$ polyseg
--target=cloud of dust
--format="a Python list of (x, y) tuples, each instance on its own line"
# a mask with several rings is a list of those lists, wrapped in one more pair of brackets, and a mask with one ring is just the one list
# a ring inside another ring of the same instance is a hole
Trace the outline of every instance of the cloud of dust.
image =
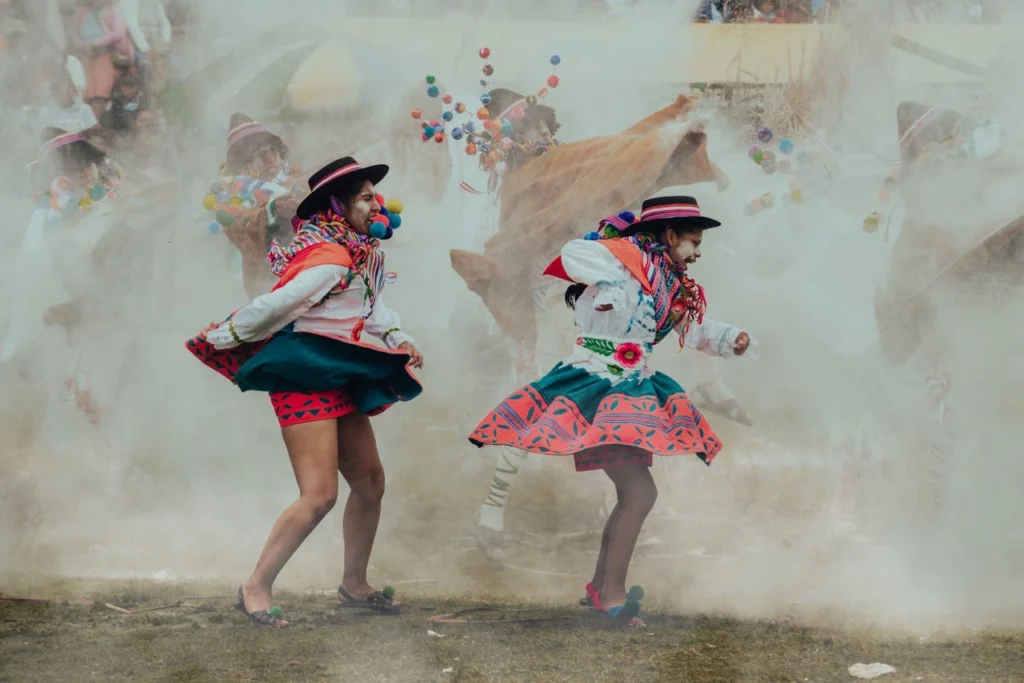
[[(886, 42), (895, 17), (867, 11), (844, 18), (858, 37), (844, 63), (849, 86), (843, 98), (819, 96), (811, 108), (812, 126), (793, 136), (797, 146), (828, 158), (829, 193), (749, 217), (742, 207), (763, 193), (786, 194), (788, 176), (767, 176), (745, 155), (751, 131), (727, 112), (706, 106), (710, 157), (730, 175), (731, 187), (719, 196), (710, 185), (691, 188), (705, 210), (726, 225), (710, 234), (694, 275), (708, 288), (712, 317), (740, 324), (759, 340), (756, 358), (720, 364), (726, 382), (759, 422), (748, 430), (713, 416), (727, 448), (709, 471), (678, 462), (658, 462), (659, 507), (683, 514), (678, 523), (651, 522), (678, 558), (658, 559), (644, 548), (633, 567), (669, 605), (764, 617), (785, 613), (857, 619), (888, 627), (960, 627), (1016, 618), (1024, 543), (1010, 528), (1024, 507), (1012, 487), (1021, 477), (1016, 349), (1018, 302), (957, 291), (942, 300), (942, 319), (930, 333), (950, 342), (941, 359), (956, 386), (956, 436), (941, 462), (928, 450), (932, 412), (916, 361), (893, 369), (880, 356), (872, 306), (904, 218), (919, 207), (878, 203), (877, 190), (897, 159), (896, 105), (911, 98), (973, 114), (980, 101), (1013, 146), (1020, 133), (1019, 74), (1009, 70), (971, 87), (905, 85), (888, 77), (894, 53), (870, 49)], [(92, 369), (108, 396), (101, 427), (94, 428), (64, 395), (67, 341), (48, 327), (13, 361), (0, 366), (4, 428), (0, 480), (0, 571), (83, 576), (245, 576), (273, 520), (294, 498), (293, 478), (266, 396), (244, 394), (197, 364), (181, 346), (200, 327), (245, 303), (227, 240), (208, 234), (200, 200), (222, 159), (235, 81), (228, 81), (189, 133), (178, 132), (180, 187), (175, 197), (140, 218), (95, 295), (102, 304), (82, 335)], [(452, 186), (473, 166), (435, 144), (420, 145), (407, 109), (430, 106), (420, 84), (426, 71), (475, 93), (479, 47), (493, 40), (516, 48), (494, 53), (495, 85), (532, 89), (545, 79), (549, 54), (562, 54), (562, 86), (551, 95), (566, 141), (616, 132), (671, 100), (682, 85), (657, 81), (666, 60), (696, 58), (687, 21), (698, 3), (640, 2), (615, 38), (588, 41), (584, 9), (561, 31), (535, 31), (505, 14), (513, 3), (436, 3), (422, 33), (387, 54), (409, 70), (358, 112), (297, 126), (279, 126), (295, 157), (308, 165), (353, 151), (363, 163), (384, 161), (399, 169), (380, 189), (407, 202), (406, 227), (388, 248), (391, 267), (401, 275), (386, 297), (426, 353), (425, 395), (374, 420), (390, 486), (374, 559), (376, 572), (449, 590), (519, 590), (509, 575), (483, 578), (467, 554), (470, 517), (485, 495), (490, 456), (465, 446), (466, 427), (509, 391), (478, 381), (480, 371), (511, 377), (511, 359), (484, 308), (448, 267), (448, 248), (480, 246), (479, 227), (495, 220), (489, 198), (468, 198)], [(343, 30), (365, 3), (260, 0), (243, 13), (226, 0), (205, 3), (191, 55), (206, 64), (268, 32), (267, 51)], [(976, 165), (927, 189), (952, 231), (997, 227), (1024, 211), (1018, 189), (1024, 168)], [(341, 573), (340, 505), (297, 554), (280, 578), (285, 586), (326, 586)], [(579, 492), (605, 492), (604, 480), (566, 476), (563, 463), (534, 462), (559, 489), (552, 518), (589, 503)], [(19, 293), (0, 307), (0, 332), (18, 310), (42, 311), (42, 288), (8, 255), (9, 290)], [(31, 211), (27, 197), (9, 197), (5, 238), (16, 246)], [(508, 516), (542, 514), (530, 480), (512, 495)], [(694, 374), (691, 355), (660, 351), (658, 368), (684, 378)], [(547, 572), (579, 573), (581, 563), (557, 554), (536, 561)], [(875, 209), (885, 213), (889, 236), (864, 233), (862, 220)], [(571, 578), (540, 594), (564, 600), (585, 582)], [(857, 532), (836, 532), (835, 509)]]

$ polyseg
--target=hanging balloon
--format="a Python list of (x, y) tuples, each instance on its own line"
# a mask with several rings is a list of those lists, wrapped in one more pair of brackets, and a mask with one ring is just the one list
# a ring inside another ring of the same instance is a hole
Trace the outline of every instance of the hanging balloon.
[(461, 140), (464, 134), (462, 128), (454, 128), (451, 132), (451, 137), (456, 140)]
[(477, 118), (482, 121), (488, 120), (490, 115), (489, 110), (485, 107), (481, 107), (477, 112)]
[(436, 85), (432, 85), (427, 88), (427, 93), (429, 97), (434, 98), (438, 97), (439, 93), (439, 89)]
[(444, 111), (442, 117), (444, 121), (451, 121), (454, 115), (452, 111), (448, 110), (449, 111)]
[(435, 77), (432, 75), (427, 75), (426, 78), (426, 82), (429, 86), (430, 85), (434, 84), (436, 81)]
[(557, 55), (552, 55), (550, 59), (550, 63), (554, 66), (556, 66), (560, 64), (561, 60), (560, 56), (556, 54)]
[(547, 96), (548, 92), (547, 88), (546, 87), (542, 87), (538, 89), (537, 94), (538, 98), (543, 98)]
[(453, 100), (452, 95), (446, 93), (442, 98), (443, 103), (447, 105), (450, 104)]
[(480, 96), (480, 101), (485, 107), (491, 103), (491, 96), (489, 93), (485, 93)]
[(494, 68), (489, 64), (485, 64), (482, 69), (483, 74), (488, 77), (494, 74)]
[(468, 134), (474, 133), (476, 129), (476, 124), (472, 121), (467, 121), (463, 126), (464, 131)]
[(438, 143), (440, 143), (444, 142), (445, 137), (443, 132), (438, 132), (434, 137), (434, 141)]
[(773, 138), (773, 133), (768, 127), (763, 127), (758, 131), (757, 136), (758, 140), (763, 143), (769, 143)]
[(422, 115), (422, 111), (419, 109), (413, 109), (411, 113), (412, 118), (415, 119), (420, 119)]
[(478, 53), (481, 59), (488, 59), (491, 54), (491, 50), (487, 47), (480, 48)]
[(779, 144), (779, 149), (782, 154), (791, 154), (794, 148), (794, 144), (791, 140), (787, 139), (782, 139)]
[(548, 77), (546, 82), (548, 87), (552, 88), (556, 88), (559, 84), (560, 81), (558, 75), (553, 74)]
[(475, 155), (477, 152), (477, 147), (472, 143), (468, 143), (466, 147), (465, 151), (467, 155)]

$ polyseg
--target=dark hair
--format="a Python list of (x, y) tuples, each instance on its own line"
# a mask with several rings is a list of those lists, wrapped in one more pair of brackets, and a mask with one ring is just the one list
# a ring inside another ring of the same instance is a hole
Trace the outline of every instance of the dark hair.
[[(696, 234), (703, 233), (704, 228), (696, 228), (689, 226), (683, 221), (676, 221), (657, 229), (656, 232), (642, 231), (654, 237), (655, 241), (662, 242), (662, 238), (666, 231), (671, 230), (678, 236), (686, 234)], [(579, 283), (575, 283), (567, 288), (564, 295), (564, 300), (567, 307), (574, 310), (576, 302), (589, 285)]]
[(342, 187), (337, 193), (330, 196), (330, 206), (335, 212), (344, 217), (345, 213), (344, 209), (350, 205), (363, 189), (368, 181), (363, 180)]

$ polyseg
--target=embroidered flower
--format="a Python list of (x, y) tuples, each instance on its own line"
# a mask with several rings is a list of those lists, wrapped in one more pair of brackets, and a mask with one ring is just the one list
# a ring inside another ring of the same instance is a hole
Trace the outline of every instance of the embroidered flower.
[(639, 344), (627, 342), (619, 345), (616, 349), (614, 355), (615, 362), (621, 367), (629, 369), (636, 367), (643, 358), (643, 351)]
[(681, 317), (686, 312), (687, 308), (686, 300), (683, 296), (675, 300), (671, 305), (670, 309), (672, 317)]

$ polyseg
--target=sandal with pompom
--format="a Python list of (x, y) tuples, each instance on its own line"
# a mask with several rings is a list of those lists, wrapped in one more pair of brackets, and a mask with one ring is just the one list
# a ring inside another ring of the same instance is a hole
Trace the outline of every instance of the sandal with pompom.
[(400, 614), (399, 604), (394, 601), (395, 589), (389, 585), (381, 591), (377, 591), (363, 599), (356, 598), (342, 587), (338, 586), (338, 599), (342, 608), (371, 610), (383, 614)]
[(244, 599), (243, 588), (241, 585), (238, 590), (236, 601), (234, 607), (248, 617), (254, 626), (274, 628), (284, 628), (288, 626), (288, 622), (282, 618), (282, 611), (280, 607), (276, 605), (272, 606), (270, 610), (255, 610), (250, 612), (245, 608)]
[(629, 589), (627, 596), (627, 601), (622, 605), (602, 609), (602, 611), (618, 623), (634, 628), (645, 628), (646, 624), (641, 617), (641, 601), (644, 596), (644, 591), (640, 586), (636, 585)]

